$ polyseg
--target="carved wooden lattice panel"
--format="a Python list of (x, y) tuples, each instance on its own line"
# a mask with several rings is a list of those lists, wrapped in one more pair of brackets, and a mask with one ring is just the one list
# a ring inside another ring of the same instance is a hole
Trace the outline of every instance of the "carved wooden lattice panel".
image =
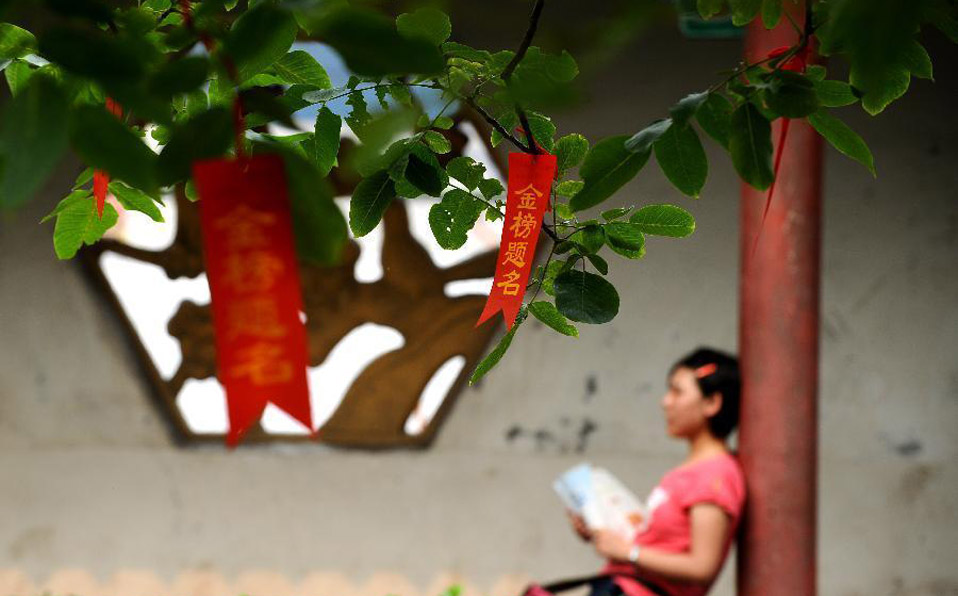
[[(372, 282), (356, 280), (356, 265), (362, 251), (356, 241), (349, 242), (340, 265), (329, 267), (300, 264), (311, 368), (321, 366), (349, 333), (369, 323), (394, 329), (402, 335), (402, 346), (378, 355), (352, 381), (335, 410), (321, 425), (321, 441), (331, 445), (370, 448), (425, 446), (430, 442), (483, 353), (496, 325), (474, 326), (486, 298), (484, 293), (449, 296), (448, 283), (493, 277), (496, 255), (493, 247), (446, 268), (439, 267), (410, 229), (410, 211), (424, 217), (424, 210), (415, 208), (414, 200), (397, 200), (387, 212), (382, 225), (382, 277)], [(160, 268), (168, 280), (206, 289), (197, 207), (181, 196), (176, 196), (176, 235), (163, 250), (149, 250), (110, 238), (82, 251), (83, 263), (121, 319), (163, 414), (170, 422), (175, 437), (183, 442), (222, 441), (226, 428), (211, 432), (191, 427), (178, 399), (187, 385), (198, 380), (217, 387), (222, 401), (222, 388), (214, 382), (216, 372), (212, 322), (208, 299), (184, 299), (157, 308), (171, 312), (165, 327), (182, 357), (177, 364), (159, 363), (154, 347), (145, 342), (132, 314), (137, 305), (111, 278), (103, 264), (117, 257)], [(484, 156), (490, 171), (504, 172), (496, 154), (484, 143), (488, 136), (483, 124), (465, 116), (447, 134), (454, 146), (444, 161), (463, 153), (468, 144), (477, 158)], [(438, 371), (457, 357), (458, 372), (436, 411), (429, 413), (416, 433), (407, 432), (411, 415), (419, 408), (425, 390)], [(261, 424), (249, 431), (245, 442), (306, 440), (305, 431), (299, 435), (270, 433)], [(339, 197), (350, 195), (357, 181), (345, 180), (334, 171), (331, 180)], [(155, 276), (155, 282), (140, 284), (145, 292), (158, 292), (164, 281)], [(341, 160), (353, 146), (344, 138)], [(311, 388), (311, 392), (323, 392), (322, 384)]]

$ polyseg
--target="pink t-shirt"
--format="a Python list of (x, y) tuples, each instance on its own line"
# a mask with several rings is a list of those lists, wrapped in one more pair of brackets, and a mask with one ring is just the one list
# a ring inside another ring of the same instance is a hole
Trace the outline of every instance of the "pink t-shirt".
[[(643, 547), (676, 553), (689, 551), (691, 541), (691, 525), (690, 510), (692, 506), (702, 503), (712, 503), (722, 508), (730, 517), (732, 524), (723, 552), (723, 562), (735, 536), (745, 500), (745, 484), (743, 472), (736, 458), (729, 454), (722, 454), (703, 460), (682, 465), (668, 472), (650, 494), (646, 503), (649, 514), (636, 537), (636, 543)], [(711, 585), (685, 583), (657, 578), (650, 574), (648, 579), (673, 596), (704, 596)], [(655, 596), (638, 582), (625, 577), (619, 577), (615, 580), (627, 596)], [(636, 571), (633, 565), (609, 562), (602, 573), (621, 572), (635, 575)]]

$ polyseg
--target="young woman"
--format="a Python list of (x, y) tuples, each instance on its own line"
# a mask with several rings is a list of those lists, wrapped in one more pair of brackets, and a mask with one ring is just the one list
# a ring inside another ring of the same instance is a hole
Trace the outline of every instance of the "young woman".
[(737, 362), (734, 357), (711, 349), (700, 349), (679, 360), (669, 372), (666, 392), (661, 401), (668, 433), (688, 443), (688, 454), (684, 462), (667, 473), (651, 493), (646, 504), (650, 512), (633, 542), (609, 530), (589, 531), (581, 518), (570, 515), (573, 527), (580, 537), (592, 543), (597, 553), (610, 561), (602, 571), (615, 576), (593, 585), (592, 596), (655, 596), (701, 596), (706, 594), (720, 571), (736, 532), (745, 499), (744, 477), (739, 464), (727, 446), (726, 439), (737, 425), (740, 383)]

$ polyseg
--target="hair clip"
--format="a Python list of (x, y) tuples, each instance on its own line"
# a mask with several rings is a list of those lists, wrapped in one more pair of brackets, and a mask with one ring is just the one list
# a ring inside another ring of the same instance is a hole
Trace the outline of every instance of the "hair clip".
[(693, 371), (695, 377), (700, 379), (707, 376), (711, 375), (717, 371), (717, 366), (714, 362), (700, 366)]

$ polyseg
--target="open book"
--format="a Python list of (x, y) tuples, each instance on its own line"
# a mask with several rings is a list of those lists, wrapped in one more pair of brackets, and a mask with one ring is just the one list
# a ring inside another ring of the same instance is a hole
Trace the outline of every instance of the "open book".
[(632, 540), (642, 528), (647, 516), (645, 505), (627, 488), (607, 470), (586, 463), (582, 463), (568, 470), (555, 480), (553, 487), (568, 509), (582, 517), (589, 529), (610, 529), (620, 533)]

